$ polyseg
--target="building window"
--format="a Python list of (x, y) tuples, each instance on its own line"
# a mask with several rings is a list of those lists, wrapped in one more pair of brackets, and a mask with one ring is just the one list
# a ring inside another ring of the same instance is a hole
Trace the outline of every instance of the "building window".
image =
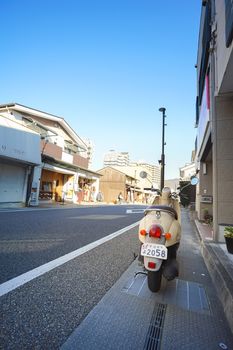
[(195, 126), (197, 127), (199, 122), (199, 99), (197, 95), (196, 100), (196, 122)]
[[(205, 82), (205, 78), (208, 65), (209, 53), (209, 49), (211, 37), (211, 7), (210, 2), (207, 2), (205, 8), (205, 17), (203, 29), (202, 40), (202, 54), (200, 67), (199, 84), (199, 96), (202, 96), (203, 91)], [(200, 98), (199, 103), (201, 103), (201, 99)]]
[(225, 0), (225, 25), (226, 43), (226, 47), (229, 47), (232, 41), (233, 35), (233, 4), (232, 0)]
[(52, 182), (42, 182), (42, 191), (46, 191), (51, 192), (52, 190)]

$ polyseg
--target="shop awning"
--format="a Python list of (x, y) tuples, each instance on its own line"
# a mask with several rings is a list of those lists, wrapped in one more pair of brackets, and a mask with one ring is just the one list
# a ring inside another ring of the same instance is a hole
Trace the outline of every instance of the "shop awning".
[(50, 164), (44, 163), (43, 168), (43, 169), (59, 173), (64, 174), (75, 175), (76, 173), (76, 172), (62, 168)]
[(44, 163), (45, 164), (50, 165), (54, 167), (57, 167), (63, 171), (60, 172), (65, 174), (65, 171), (68, 171), (70, 175), (71, 174), (83, 173), (87, 176), (86, 177), (93, 179), (100, 178), (102, 175), (96, 172), (89, 169), (84, 168), (80, 166), (76, 166), (72, 164), (69, 164), (63, 161), (60, 161), (50, 156), (46, 155), (42, 155), (42, 160)]

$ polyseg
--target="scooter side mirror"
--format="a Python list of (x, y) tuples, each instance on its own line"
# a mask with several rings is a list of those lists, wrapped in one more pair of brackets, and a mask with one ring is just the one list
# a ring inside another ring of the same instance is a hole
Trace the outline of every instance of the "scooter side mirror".
[(196, 185), (199, 183), (199, 179), (196, 177), (192, 177), (191, 181), (191, 185), (195, 186)]

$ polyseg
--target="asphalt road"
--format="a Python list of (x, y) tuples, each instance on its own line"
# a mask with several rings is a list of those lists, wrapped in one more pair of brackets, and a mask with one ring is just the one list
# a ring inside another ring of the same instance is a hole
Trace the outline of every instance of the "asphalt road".
[[(138, 253), (139, 245), (136, 227), (129, 231), (97, 247), (90, 251), (43, 275), (4, 295), (0, 299), (0, 349), (58, 349), (73, 331), (134, 260), (134, 255)], [(127, 214), (126, 209), (133, 206), (114, 206), (110, 207), (99, 207), (70, 209), (5, 212), (0, 213), (0, 229), (1, 283), (54, 259), (123, 228), (139, 220), (143, 214)]]
[(51, 210), (51, 209), (44, 210), (5, 212), (0, 212), (0, 264), (1, 268), (0, 275), (0, 283), (4, 282), (34, 268), (57, 258), (86, 245), (133, 223), (141, 219), (142, 214), (126, 214), (126, 209), (133, 206), (106, 206), (104, 207), (99, 207)]

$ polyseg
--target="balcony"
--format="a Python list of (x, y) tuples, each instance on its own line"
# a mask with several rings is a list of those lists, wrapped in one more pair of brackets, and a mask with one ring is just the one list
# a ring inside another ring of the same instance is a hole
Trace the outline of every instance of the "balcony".
[(88, 158), (81, 157), (80, 155), (76, 154), (70, 154), (64, 151), (61, 147), (51, 143), (44, 141), (46, 140), (41, 140), (41, 153), (42, 155), (46, 155), (53, 158), (57, 160), (60, 160), (67, 163), (75, 166), (79, 166), (86, 169), (88, 168)]
[(85, 158), (77, 154), (73, 155), (73, 164), (77, 166), (79, 166), (83, 168), (88, 169), (88, 165), (89, 159), (87, 158)]
[(62, 160), (62, 148), (52, 143), (46, 142), (45, 140), (41, 140), (41, 153), (42, 155), (46, 155), (58, 160)]

